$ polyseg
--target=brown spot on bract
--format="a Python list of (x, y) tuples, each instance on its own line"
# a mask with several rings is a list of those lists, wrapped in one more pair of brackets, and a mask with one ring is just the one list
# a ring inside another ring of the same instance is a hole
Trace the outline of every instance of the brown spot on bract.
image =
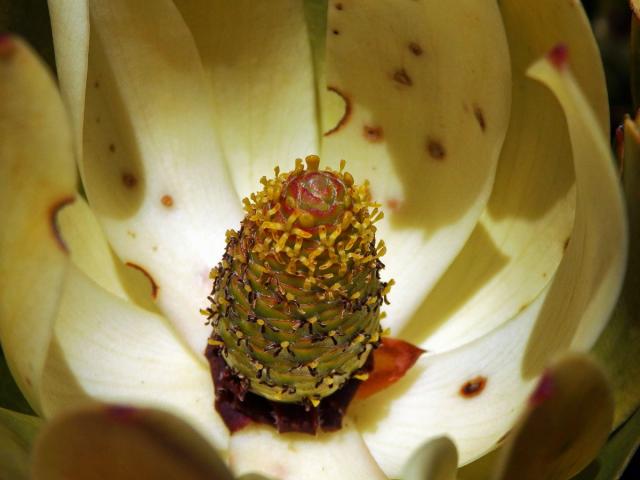
[(410, 52), (416, 56), (419, 56), (423, 54), (423, 50), (421, 46), (416, 42), (410, 42), (408, 46)]
[(446, 155), (446, 151), (444, 147), (440, 141), (433, 139), (429, 139), (427, 142), (427, 150), (430, 156), (436, 160), (440, 160), (444, 159)]
[(373, 143), (381, 142), (383, 139), (383, 131), (382, 127), (376, 126), (372, 126), (364, 125), (363, 131), (365, 138), (369, 141)]
[(60, 248), (63, 252), (68, 253), (69, 251), (67, 246), (62, 236), (59, 228), (58, 221), (57, 217), (59, 212), (65, 207), (75, 202), (75, 197), (69, 196), (61, 199), (56, 202), (50, 207), (49, 212), (49, 221), (54, 239)]
[(122, 181), (125, 187), (130, 188), (130, 189), (135, 188), (138, 182), (138, 179), (132, 173), (126, 172), (122, 174)]
[(400, 207), (400, 202), (397, 198), (391, 198), (386, 201), (386, 204), (389, 210), (393, 211), (397, 211)]
[(332, 31), (333, 35), (339, 35), (340, 33), (340, 31), (336, 29), (333, 29)]
[(460, 395), (466, 398), (470, 398), (474, 397), (478, 395), (483, 391), (485, 387), (487, 382), (487, 378), (483, 376), (478, 376), (464, 383), (460, 389)]
[(344, 127), (350, 118), (352, 113), (352, 107), (351, 103), (350, 98), (336, 87), (332, 86), (328, 86), (327, 90), (335, 93), (341, 97), (344, 102), (345, 106), (344, 113), (340, 119), (334, 127), (324, 133), (324, 136), (328, 136), (338, 131), (343, 127)]
[(94, 85), (94, 88), (98, 89), (100, 85), (99, 81), (95, 81), (93, 87)]
[(411, 78), (407, 72), (404, 68), (400, 68), (394, 72), (393, 77), (394, 81), (395, 81), (400, 84), (407, 86), (411, 86), (413, 83)]
[(571, 237), (567, 237), (563, 245), (563, 251), (566, 251), (568, 248), (570, 243)]
[(109, 150), (111, 153), (115, 153), (116, 149), (115, 144), (111, 143), (109, 146)]
[(136, 233), (130, 230), (128, 230), (127, 233), (131, 238), (135, 239), (137, 237)]
[(343, 9), (343, 4), (341, 3), (336, 3), (335, 6), (336, 10), (342, 11)]
[(486, 131), (486, 120), (484, 116), (484, 114), (482, 110), (479, 106), (475, 105), (474, 106), (473, 111), (476, 119), (482, 131)]
[(161, 204), (168, 208), (173, 206), (174, 203), (173, 198), (171, 195), (163, 195), (161, 199)]
[(126, 262), (125, 265), (129, 267), (133, 268), (141, 272), (149, 281), (151, 285), (151, 295), (153, 299), (157, 298), (159, 288), (157, 284), (151, 275), (142, 267), (132, 262)]

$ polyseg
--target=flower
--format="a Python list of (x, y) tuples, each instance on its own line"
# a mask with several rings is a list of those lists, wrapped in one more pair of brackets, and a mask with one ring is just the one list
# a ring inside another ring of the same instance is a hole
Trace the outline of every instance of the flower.
[[(619, 187), (606, 142), (607, 109), (603, 74), (595, 45), (580, 3), (546, 0), (525, 6), (519, 1), (489, 2), (329, 2), (325, 41), (318, 41), (317, 4), (288, 1), (242, 2), (157, 1), (152, 5), (122, 0), (78, 2), (72, 6), (50, 1), (60, 86), (72, 123), (72, 134), (54, 87), (25, 47), (9, 38), (0, 46), (2, 125), (1, 199), (6, 207), (0, 215), (0, 339), (16, 380), (36, 412), (48, 417), (85, 398), (162, 408), (180, 415), (229, 458), (239, 473), (258, 468), (272, 474), (285, 466), (350, 476), (334, 455), (359, 461), (351, 466), (373, 478), (397, 475), (412, 451), (428, 438), (445, 433), (454, 440), (462, 465), (490, 451), (509, 431), (550, 359), (567, 350), (589, 350), (604, 327), (621, 286), (626, 254), (626, 224)], [(224, 249), (224, 231), (240, 223), (240, 198), (255, 189), (257, 180), (279, 163), (317, 151), (328, 164), (346, 158), (355, 177), (370, 180), (374, 197), (386, 206), (387, 220), (379, 228), (388, 248), (386, 273), (397, 282), (384, 326), (428, 350), (404, 381), (351, 408), (354, 420), (339, 433), (304, 441), (253, 426), (230, 437), (212, 407), (212, 386), (202, 353), (209, 333), (197, 313), (210, 289), (208, 274)], [(89, 204), (75, 194), (74, 150)], [(291, 446), (297, 452), (273, 457)]]

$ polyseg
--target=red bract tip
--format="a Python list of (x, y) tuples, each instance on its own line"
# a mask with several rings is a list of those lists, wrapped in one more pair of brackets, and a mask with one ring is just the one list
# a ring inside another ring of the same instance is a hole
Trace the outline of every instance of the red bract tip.
[(15, 43), (14, 39), (12, 35), (8, 33), (0, 33), (0, 58), (5, 59), (9, 58), (15, 50)]
[(107, 407), (107, 415), (111, 418), (116, 421), (124, 422), (128, 421), (135, 415), (138, 410), (134, 407), (121, 405), (115, 405)]
[(542, 375), (542, 376), (536, 388), (530, 397), (529, 401), (532, 406), (536, 406), (541, 404), (552, 396), (555, 390), (555, 383), (552, 378), (550, 374), (547, 372)]
[(425, 350), (399, 339), (394, 339), (386, 336), (382, 341), (380, 347), (373, 352), (374, 363), (374, 367), (367, 380), (362, 383), (359, 388), (356, 397), (361, 399), (366, 398), (388, 387), (402, 378), (406, 373), (416, 362), (421, 355), (425, 353)]
[(551, 49), (547, 55), (552, 64), (559, 70), (563, 69), (568, 63), (568, 58), (569, 54), (567, 45), (560, 43)]

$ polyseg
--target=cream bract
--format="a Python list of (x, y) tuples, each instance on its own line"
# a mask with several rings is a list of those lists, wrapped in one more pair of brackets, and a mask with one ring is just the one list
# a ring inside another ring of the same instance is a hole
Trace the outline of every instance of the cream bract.
[[(460, 465), (489, 453), (511, 428), (547, 362), (568, 349), (589, 350), (606, 323), (622, 282), (626, 251), (626, 224), (620, 190), (607, 142), (604, 78), (594, 40), (579, 2), (420, 1), (328, 2), (325, 38), (312, 37), (304, 2), (291, 0), (265, 2), (84, 0), (73, 3), (50, 0), (60, 85), (71, 119), (70, 129), (52, 81), (21, 42), (0, 59), (1, 176), (0, 253), (1, 290), (0, 339), (15, 377), (33, 406), (47, 417), (88, 398), (162, 408), (181, 416), (228, 458), (238, 474), (256, 470), (278, 478), (355, 478), (397, 477), (412, 451), (428, 439), (448, 435), (456, 446)], [(351, 421), (340, 433), (303, 438), (255, 426), (230, 436), (213, 409), (213, 392), (203, 353), (210, 331), (199, 314), (210, 288), (209, 272), (223, 253), (226, 229), (238, 227), (242, 200), (273, 167), (316, 152), (335, 170), (344, 157), (356, 178), (370, 180), (372, 197), (386, 209), (378, 231), (387, 244), (386, 273), (397, 281), (383, 328), (428, 350), (408, 375), (390, 389), (350, 406)], [(87, 198), (59, 210), (74, 193), (73, 144)], [(359, 462), (357, 472), (336, 468), (347, 460)], [(27, 308), (19, 298), (39, 298)]]

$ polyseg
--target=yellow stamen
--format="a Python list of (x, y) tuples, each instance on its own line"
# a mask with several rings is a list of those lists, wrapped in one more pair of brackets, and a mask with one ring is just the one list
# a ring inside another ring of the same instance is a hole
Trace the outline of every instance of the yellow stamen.
[(307, 169), (310, 171), (317, 171), (319, 166), (320, 160), (319, 156), (315, 155), (308, 155), (305, 159), (305, 160), (307, 164)]

